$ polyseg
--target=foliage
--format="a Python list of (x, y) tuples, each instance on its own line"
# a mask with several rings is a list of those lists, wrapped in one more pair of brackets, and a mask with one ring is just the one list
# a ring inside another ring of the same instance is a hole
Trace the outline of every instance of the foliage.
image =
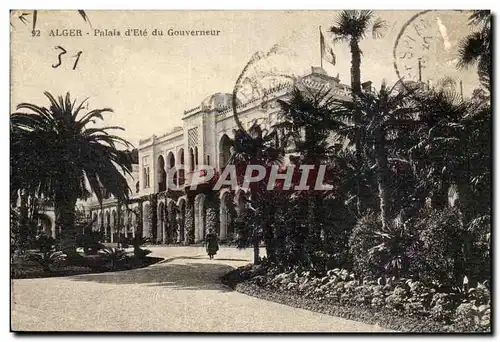
[(158, 243), (157, 238), (157, 212), (158, 204), (157, 195), (152, 193), (149, 197), (149, 207), (150, 209), (148, 213), (146, 213), (146, 216), (149, 223), (149, 229), (150, 229), (148, 238), (150, 238), (152, 243)]
[(134, 256), (139, 259), (143, 259), (144, 258), (151, 253), (152, 253), (152, 251), (147, 249), (142, 249), (138, 247), (136, 248), (134, 248)]
[(111, 270), (115, 270), (118, 264), (122, 262), (126, 259), (126, 255), (124, 250), (122, 249), (106, 247), (99, 250), (98, 254), (102, 255), (110, 265), (111, 269)]
[(126, 147), (131, 146), (127, 141), (108, 132), (111, 129), (122, 129), (118, 127), (90, 128), (86, 127), (98, 119), (103, 120), (103, 114), (113, 111), (109, 108), (93, 110), (80, 117), (85, 101), (78, 105), (71, 101), (69, 93), (56, 99), (50, 93), (44, 92), (51, 105), (47, 108), (28, 103), (22, 103), (17, 106), (18, 111), (10, 116), (11, 144), (11, 192), (22, 190), (29, 196), (42, 197), (53, 200), (56, 218), (56, 229), (64, 232), (74, 227), (75, 213), (75, 205), (78, 198), (85, 198), (90, 194), (86, 186), (87, 181), (93, 193), (102, 201), (104, 189), (108, 190), (118, 199), (128, 198), (128, 187), (124, 175), (131, 172), (131, 158), (128, 152), (116, 148), (119, 143)]
[(219, 212), (216, 207), (213, 206), (215, 202), (210, 202), (211, 205), (207, 207), (206, 212), (206, 227), (207, 231), (212, 230), (213, 232), (217, 232), (217, 228), (219, 220), (218, 214)]
[(11, 206), (10, 211), (10, 249), (11, 257), (13, 256), (16, 251), (20, 251), (21, 247), (21, 242), (19, 228), (19, 215), (17, 211), (13, 208)]
[(99, 250), (105, 246), (101, 243), (104, 238), (102, 232), (98, 231), (91, 231), (93, 230), (77, 235), (76, 239), (76, 243), (77, 247), (83, 247), (85, 255), (92, 254), (96, 254)]
[[(404, 325), (395, 329), (407, 331), (412, 331), (411, 326), (415, 325), (416, 331), (424, 331), (485, 332), (491, 330), (490, 317), (491, 298), (487, 286), (480, 284), (466, 291), (451, 290), (443, 293), (439, 287), (428, 286), (419, 281), (410, 279), (374, 278), (359, 278), (347, 270), (338, 268), (328, 271), (325, 276), (314, 276), (310, 271), (301, 271), (296, 268), (280, 273), (272, 264), (264, 262), (260, 265), (240, 267), (224, 277), (224, 281), (237, 288), (239, 283), (248, 284), (277, 295), (285, 294), (290, 298), (302, 298), (311, 302), (316, 308), (319, 303), (326, 305), (325, 309), (344, 310), (351, 308), (359, 308), (368, 311), (372, 315), (394, 317), (403, 317), (407, 319)], [(426, 325), (419, 324), (421, 321), (430, 322)]]
[(194, 206), (192, 201), (188, 201), (186, 204), (185, 215), (185, 226), (186, 242), (189, 243), (193, 243), (195, 238), (194, 216)]
[(492, 62), (491, 57), (492, 32), (491, 27), (491, 11), (487, 10), (477, 10), (471, 11), (470, 20), (470, 25), (477, 29), (459, 42), (459, 60), (457, 64), (457, 68), (466, 68), (472, 65), (477, 64), (478, 75), (483, 89), (490, 93), (491, 85), (490, 86), (492, 72), (491, 63)]
[(36, 245), (40, 252), (42, 253), (46, 253), (52, 250), (56, 243), (55, 239), (50, 236), (48, 236), (44, 234), (43, 234), (39, 236), (38, 236), (36, 241)]
[(360, 218), (354, 227), (351, 235), (349, 239), (349, 249), (353, 262), (353, 270), (361, 274), (368, 274), (372, 273), (372, 270), (377, 270), (377, 265), (373, 263), (369, 256), (369, 250), (381, 242), (379, 237), (376, 235), (374, 240), (373, 232), (381, 230), (381, 225), (375, 213), (371, 212)]
[(40, 253), (33, 253), (28, 255), (29, 260), (33, 261), (37, 263), (42, 266), (45, 272), (50, 272), (51, 270), (50, 266), (54, 264), (60, 263), (65, 261), (67, 255), (60, 251), (52, 252), (54, 251), (47, 251)]

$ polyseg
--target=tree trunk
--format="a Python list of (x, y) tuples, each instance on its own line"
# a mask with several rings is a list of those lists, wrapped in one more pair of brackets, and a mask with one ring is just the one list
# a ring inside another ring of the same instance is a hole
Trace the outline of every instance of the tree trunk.
[(259, 240), (260, 240), (257, 235), (254, 237), (253, 246), (253, 256), (254, 262), (253, 260), (254, 265), (256, 265), (260, 264), (260, 257)]
[(264, 228), (264, 236), (266, 251), (266, 256), (272, 263), (276, 263), (277, 259), (276, 258), (276, 240), (274, 235), (273, 226), (271, 223), (271, 220), (276, 221), (276, 209), (274, 203), (269, 203), (270, 208), (265, 219)]
[(29, 228), (29, 223), (28, 197), (25, 192), (21, 190), (20, 195), (20, 199), (19, 222), (19, 234), (20, 242), (21, 246), (26, 246), (28, 242)]
[(265, 239), (266, 255), (270, 262), (275, 263), (276, 263), (276, 254), (275, 239), (272, 225), (270, 224), (269, 220), (268, 220), (265, 225), (264, 230), (265, 228)]
[(389, 203), (388, 172), (389, 174), (388, 166), (387, 153), (385, 149), (385, 139), (383, 131), (379, 129), (376, 133), (375, 142), (375, 151), (376, 159), (377, 175), (378, 189), (379, 195), (380, 217), (382, 229), (386, 229), (388, 221)]
[(117, 212), (116, 210), (117, 216), (115, 224), (117, 228), (117, 248), (120, 248), (122, 239), (121, 238), (122, 217), (122, 210), (121, 206), (122, 206), (121, 202), (119, 200), (117, 207)]
[(352, 58), (351, 63), (351, 84), (352, 92), (357, 95), (361, 94), (361, 78), (360, 74), (361, 56), (361, 51), (359, 47), (358, 41), (355, 39), (351, 39), (350, 43), (351, 57)]
[(60, 194), (56, 194), (54, 201), (55, 223), (56, 231), (60, 231), (61, 233), (62, 248), (74, 251), (76, 250), (75, 241), (76, 236), (75, 227), (75, 208), (77, 200), (77, 196), (68, 192), (69, 193)]
[[(351, 55), (352, 59), (351, 62), (351, 88), (353, 99), (354, 100), (356, 96), (361, 94), (361, 78), (360, 74), (361, 54), (357, 39), (351, 39), (350, 44)], [(361, 112), (358, 109), (354, 114), (355, 136), (355, 147), (356, 165), (358, 170), (361, 170), (362, 162), (362, 153), (361, 130)], [(361, 183), (359, 175), (356, 181), (357, 207), (358, 214), (361, 214), (364, 210), (362, 205), (361, 196)]]

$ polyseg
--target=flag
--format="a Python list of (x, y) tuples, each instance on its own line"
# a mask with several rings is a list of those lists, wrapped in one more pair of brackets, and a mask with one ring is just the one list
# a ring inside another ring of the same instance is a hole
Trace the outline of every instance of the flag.
[(336, 56), (332, 48), (326, 44), (324, 35), (323, 34), (320, 27), (320, 44), (321, 56), (321, 60), (325, 60), (335, 66), (336, 64)]

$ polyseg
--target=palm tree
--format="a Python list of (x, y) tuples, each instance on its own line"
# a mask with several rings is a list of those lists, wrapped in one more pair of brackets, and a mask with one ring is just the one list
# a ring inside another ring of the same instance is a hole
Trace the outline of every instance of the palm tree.
[[(336, 131), (346, 126), (343, 122), (337, 121), (333, 118), (331, 111), (334, 97), (330, 92), (322, 89), (316, 91), (303, 86), (295, 88), (287, 99), (277, 101), (281, 108), (282, 125), (287, 131), (295, 147), (294, 152), (299, 153), (296, 164), (313, 165), (314, 169), (310, 173), (312, 179), (322, 163), (328, 160), (332, 154), (329, 139), (331, 131)], [(325, 193), (309, 192), (300, 192), (301, 195), (305, 195), (304, 201), (298, 201), (307, 205), (307, 216), (306, 231), (297, 232), (296, 237), (300, 239), (308, 239), (307, 244), (302, 241), (298, 241), (299, 248), (309, 248), (310, 252), (314, 251), (321, 241), (322, 225), (319, 213), (322, 209)]]
[(375, 161), (375, 167), (376, 171), (380, 218), (382, 229), (386, 229), (389, 221), (391, 204), (389, 195), (391, 191), (390, 182), (389, 155), (388, 145), (396, 143), (393, 138), (397, 137), (397, 132), (400, 127), (409, 125), (413, 127), (419, 124), (417, 117), (417, 108), (414, 104), (414, 95), (417, 89), (407, 86), (399, 88), (399, 81), (394, 87), (388, 87), (383, 80), (379, 92), (364, 92), (354, 96), (354, 101), (336, 100), (336, 107), (333, 111), (335, 116), (349, 118), (357, 113), (361, 114), (362, 120), (359, 127), (365, 137), (365, 143), (368, 149), (372, 149)]
[[(11, 136), (11, 192), (22, 190), (35, 197), (42, 196), (53, 201), (55, 213), (56, 229), (66, 232), (74, 227), (75, 219), (75, 207), (77, 200), (86, 198), (89, 194), (86, 183), (102, 204), (104, 188), (120, 200), (128, 199), (129, 191), (124, 174), (130, 174), (132, 167), (130, 154), (125, 150), (118, 149), (118, 145), (130, 147), (130, 143), (118, 136), (108, 133), (112, 129), (124, 130), (119, 127), (87, 128), (89, 124), (103, 119), (103, 114), (113, 111), (108, 108), (92, 110), (79, 117), (85, 101), (76, 107), (76, 101), (71, 102), (69, 92), (64, 99), (61, 95), (57, 100), (48, 92), (44, 92), (51, 104), (48, 108), (28, 103), (22, 103), (17, 106), (18, 112), (12, 114), (10, 122)], [(27, 113), (19, 110), (27, 110)]]
[(351, 85), (353, 93), (357, 94), (361, 94), (361, 73), (360, 69), (362, 52), (359, 46), (359, 42), (367, 36), (371, 32), (373, 39), (381, 38), (386, 28), (386, 22), (380, 18), (376, 18), (372, 10), (344, 10), (335, 18), (333, 26), (330, 27), (330, 31), (333, 35), (333, 42), (348, 42), (350, 47), (351, 55)]
[[(366, 37), (371, 32), (373, 38), (376, 39), (382, 36), (386, 28), (386, 23), (385, 21), (375, 17), (373, 11), (367, 10), (344, 10), (337, 15), (329, 31), (333, 34), (333, 43), (344, 42), (348, 42), (350, 47), (351, 55), (351, 87), (353, 95), (360, 95), (362, 91), (361, 86), (361, 56), (362, 52), (359, 46), (360, 41)], [(354, 120), (356, 130), (355, 139), (357, 165), (358, 169), (361, 169), (362, 154), (362, 141), (361, 130), (357, 129), (361, 120), (360, 113), (356, 113)], [(358, 180), (357, 188), (358, 206), (358, 211), (362, 211), (360, 200), (361, 188)]]
[[(232, 141), (231, 156), (229, 162), (235, 165), (240, 177), (242, 172), (245, 172), (247, 166), (252, 165), (260, 165), (266, 167), (277, 164), (282, 164), (284, 152), (284, 144), (276, 144), (280, 142), (276, 129), (269, 132), (261, 128), (258, 124), (254, 123), (246, 132), (239, 129), (234, 131), (234, 140)], [(240, 244), (247, 244), (250, 239), (254, 249), (254, 264), (259, 264), (259, 245), (261, 237), (261, 228), (266, 225), (265, 220), (265, 207), (267, 202), (263, 199), (264, 187), (264, 182), (250, 184), (250, 198), (249, 203), (255, 211), (251, 214), (250, 209), (245, 209), (243, 214), (240, 214), (240, 219), (247, 218), (245, 226), (246, 235), (245, 233)]]
[(467, 68), (473, 65), (477, 64), (478, 68), (478, 76), (483, 87), (489, 92), (490, 90), (490, 81), (492, 69), (491, 62), (491, 11), (487, 10), (474, 10), (469, 17), (469, 24), (478, 27), (478, 31), (476, 31), (464, 38), (459, 42), (459, 60), (457, 64), (457, 68)]

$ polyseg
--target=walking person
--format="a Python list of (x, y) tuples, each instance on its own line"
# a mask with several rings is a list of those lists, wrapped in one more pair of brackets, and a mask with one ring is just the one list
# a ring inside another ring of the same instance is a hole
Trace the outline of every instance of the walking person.
[(207, 253), (210, 259), (213, 259), (213, 257), (217, 252), (219, 250), (218, 241), (217, 235), (214, 233), (212, 229), (210, 229), (208, 234), (206, 236), (205, 240)]

